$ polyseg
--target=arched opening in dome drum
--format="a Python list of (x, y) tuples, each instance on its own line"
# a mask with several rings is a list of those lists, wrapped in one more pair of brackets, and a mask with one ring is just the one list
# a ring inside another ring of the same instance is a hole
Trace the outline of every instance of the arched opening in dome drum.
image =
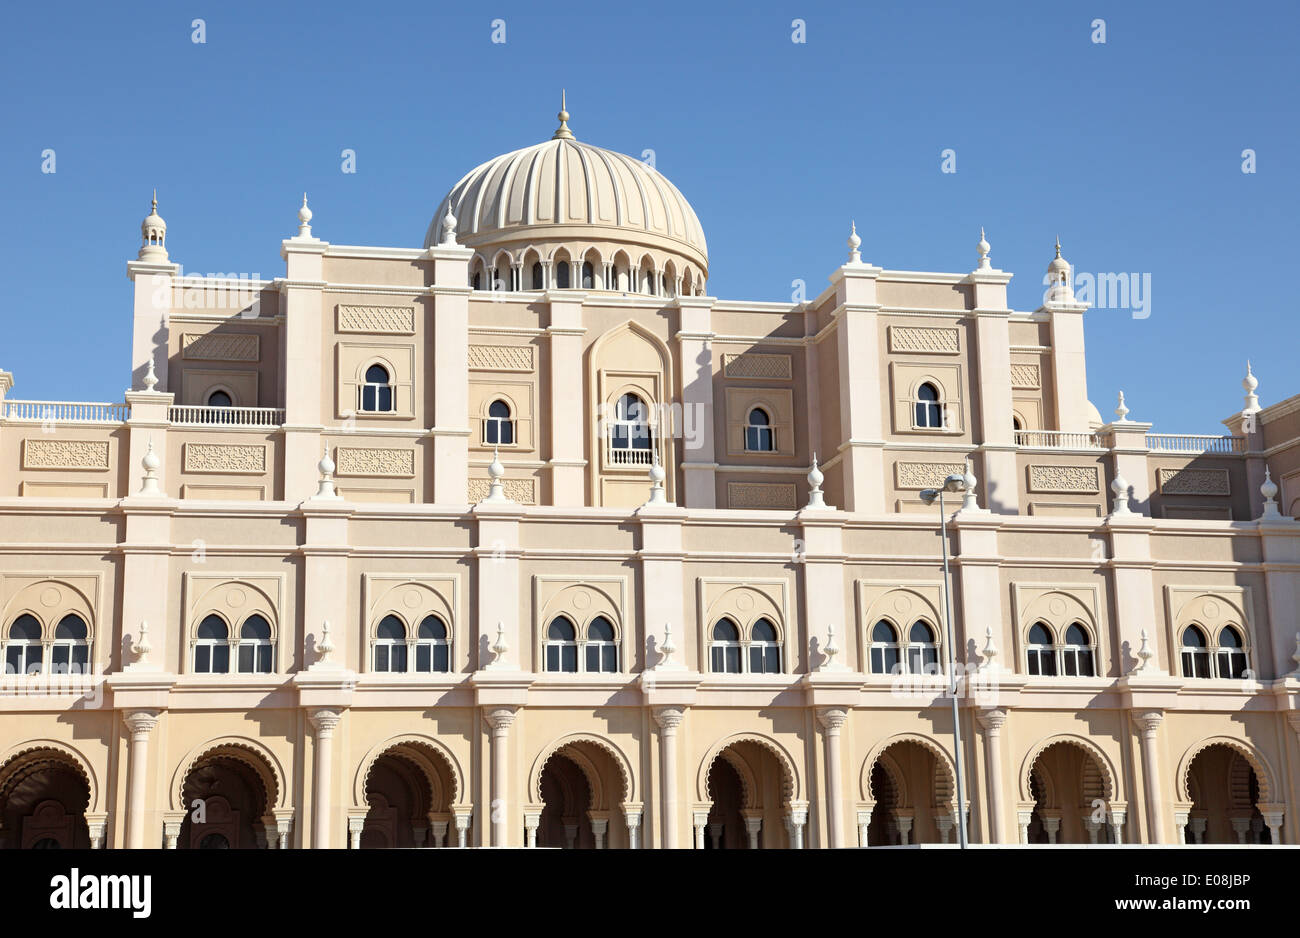
[(540, 290), (544, 289), (543, 270), (541, 263), (534, 263), (531, 268), (531, 289), (536, 290)]
[(560, 261), (556, 266), (556, 287), (560, 289), (567, 289), (571, 287), (570, 276), (570, 264), (566, 261)]
[(591, 262), (583, 262), (581, 270), (581, 284), (583, 289), (592, 289), (596, 288), (593, 268)]

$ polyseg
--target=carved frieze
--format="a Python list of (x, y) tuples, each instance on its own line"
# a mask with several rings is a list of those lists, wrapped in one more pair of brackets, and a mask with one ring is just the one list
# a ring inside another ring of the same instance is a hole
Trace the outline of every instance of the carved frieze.
[[(502, 480), (506, 497), (521, 504), (536, 504), (536, 480), (529, 478), (510, 478)], [(490, 480), (486, 478), (469, 478), (468, 483), (468, 496), (470, 503), (475, 503), (488, 497), (490, 486)]]
[(238, 333), (214, 333), (203, 334), (183, 333), (182, 338), (182, 358), (189, 360), (205, 360), (255, 362), (260, 359), (260, 340), (258, 335)]
[(935, 488), (941, 486), (949, 474), (965, 474), (965, 463), (909, 462), (898, 462), (896, 466), (897, 488), (902, 489), (918, 489)]
[(890, 352), (926, 353), (933, 354), (956, 354), (960, 351), (959, 342), (959, 330), (955, 328), (939, 327), (895, 326), (888, 327)]
[(468, 366), (470, 370), (510, 371), (515, 372), (532, 372), (534, 368), (534, 347), (530, 345), (520, 346), (475, 344), (468, 347)]
[(1230, 479), (1227, 469), (1209, 468), (1159, 468), (1157, 474), (1161, 493), (1167, 495), (1226, 496), (1230, 495)]
[(789, 354), (742, 353), (723, 355), (724, 376), (731, 378), (748, 378), (790, 380), (792, 376), (792, 359)]
[(1038, 389), (1041, 384), (1041, 370), (1039, 365), (1026, 363), (1012, 363), (1010, 367), (1012, 389)]
[(793, 483), (769, 483), (729, 482), (728, 487), (728, 504), (731, 509), (762, 509), (791, 510), (796, 507), (796, 489)]
[(1028, 469), (1029, 492), (1055, 492), (1093, 494), (1100, 492), (1100, 475), (1098, 466), (1040, 465), (1030, 465)]
[(190, 473), (226, 473), (230, 474), (261, 473), (266, 472), (266, 446), (262, 444), (224, 444), (187, 442), (184, 446), (184, 471)]
[(410, 477), (415, 475), (415, 454), (413, 449), (407, 449), (372, 447), (337, 447), (335, 460), (338, 474), (344, 476), (371, 476)]
[(415, 333), (415, 307), (341, 305), (337, 307), (337, 330), (341, 333), (399, 334), (409, 335)]
[(107, 471), (109, 467), (109, 445), (108, 441), (72, 440), (37, 438), (28, 438), (23, 441), (23, 469), (82, 470)]

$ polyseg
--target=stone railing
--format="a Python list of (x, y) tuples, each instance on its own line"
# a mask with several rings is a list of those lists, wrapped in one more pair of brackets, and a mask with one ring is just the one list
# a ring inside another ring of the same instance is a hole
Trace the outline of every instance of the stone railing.
[(1216, 454), (1237, 454), (1245, 452), (1245, 441), (1244, 437), (1183, 434), (1156, 434), (1148, 433), (1145, 438), (1148, 449), (1153, 453), (1162, 453), (1185, 455)]
[(274, 428), (283, 424), (285, 411), (281, 408), (237, 407), (221, 407), (190, 405), (176, 405), (169, 408), (169, 419), (173, 425), (255, 428)]
[(1032, 448), (1065, 449), (1101, 449), (1097, 434), (1093, 432), (1079, 432), (1032, 430), (1015, 430), (1015, 441), (1017, 446)]
[(49, 402), (5, 399), (0, 401), (0, 416), (7, 420), (31, 422), (74, 423), (122, 423), (130, 418), (130, 406), (125, 403), (77, 402)]

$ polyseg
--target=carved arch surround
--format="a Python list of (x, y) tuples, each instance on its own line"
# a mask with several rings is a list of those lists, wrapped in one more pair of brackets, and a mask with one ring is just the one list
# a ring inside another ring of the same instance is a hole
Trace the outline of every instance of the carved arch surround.
[(1188, 748), (1179, 763), (1177, 789), (1180, 801), (1193, 802), (1189, 785), (1190, 769), (1197, 756), (1209, 748), (1219, 745), (1229, 748), (1244, 758), (1255, 772), (1259, 790), (1259, 803), (1271, 803), (1278, 790), (1276, 777), (1271, 766), (1261, 752), (1248, 742), (1225, 735), (1217, 735), (1204, 738)]
[[(708, 788), (708, 778), (713, 762), (729, 747), (742, 742), (753, 742), (770, 752), (776, 759), (781, 769), (782, 781), (782, 799), (784, 803), (800, 800), (801, 782), (796, 763), (785, 748), (773, 738), (760, 733), (740, 732), (726, 737), (713, 744), (700, 764), (697, 774), (697, 796), (699, 801), (711, 803)], [(735, 767), (736, 763), (728, 758), (729, 763)], [(746, 780), (742, 773), (742, 786)]]
[(100, 812), (100, 790), (97, 777), (88, 758), (77, 749), (65, 743), (56, 740), (40, 738), (17, 744), (0, 756), (0, 780), (13, 769), (13, 763), (24, 757), (43, 751), (50, 751), (61, 757), (80, 775), (87, 784), (89, 798), (86, 814)]
[(1053, 734), (1041, 739), (1031, 747), (1023, 760), (1019, 776), (1021, 802), (1033, 803), (1030, 779), (1034, 766), (1041, 755), (1048, 749), (1057, 744), (1068, 744), (1080, 749), (1093, 760), (1100, 772), (1103, 785), (1103, 798), (1108, 802), (1116, 800), (1118, 791), (1117, 774), (1110, 758), (1094, 743), (1090, 740), (1074, 734)]
[(266, 793), (268, 807), (272, 809), (283, 809), (288, 807), (288, 787), (283, 766), (273, 753), (262, 743), (252, 738), (232, 735), (217, 738), (194, 746), (178, 764), (169, 787), (170, 809), (176, 811), (187, 811), (183, 792), (186, 779), (204, 757), (215, 754), (237, 759), (252, 768), (262, 782)]
[[(406, 746), (413, 746), (430, 752), (442, 761), (451, 783), (446, 802), (450, 805), (459, 804), (466, 791), (463, 772), (458, 760), (446, 746), (434, 737), (423, 734), (408, 733), (395, 735), (372, 746), (361, 760), (354, 778), (353, 791), (353, 809), (363, 811), (368, 809), (366, 786), (371, 771), (376, 761), (391, 750)], [(432, 761), (413, 758), (407, 753), (401, 753), (402, 757), (415, 764), (425, 775), (433, 798), (443, 786), (436, 774), (437, 768)]]
[(932, 795), (935, 807), (952, 806), (956, 801), (955, 768), (949, 753), (937, 742), (926, 735), (912, 733), (901, 733), (883, 740), (874, 747), (863, 762), (859, 775), (859, 793), (864, 803), (875, 803), (870, 784), (871, 772), (876, 761), (890, 749), (904, 743), (916, 744), (931, 754), (935, 762), (935, 776), (932, 783)]
[(610, 802), (611, 791), (595, 765), (579, 747), (580, 743), (594, 746), (609, 756), (620, 776), (621, 784), (621, 803), (636, 802), (636, 778), (629, 759), (614, 742), (598, 734), (578, 732), (565, 735), (553, 740), (540, 750), (531, 767), (528, 779), (528, 797), (531, 804), (538, 805), (543, 803), (540, 787), (542, 775), (547, 764), (556, 754), (561, 754), (575, 762), (587, 778), (591, 792), (593, 809), (611, 809), (618, 806)]

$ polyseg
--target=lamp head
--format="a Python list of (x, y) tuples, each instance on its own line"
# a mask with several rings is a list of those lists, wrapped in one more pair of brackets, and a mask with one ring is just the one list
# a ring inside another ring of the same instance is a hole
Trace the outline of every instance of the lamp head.
[(963, 474), (957, 473), (948, 476), (945, 480), (943, 487), (946, 492), (953, 493), (965, 492), (966, 486), (965, 478)]
[(926, 506), (933, 505), (938, 498), (940, 493), (938, 489), (927, 489), (920, 491), (919, 496)]

